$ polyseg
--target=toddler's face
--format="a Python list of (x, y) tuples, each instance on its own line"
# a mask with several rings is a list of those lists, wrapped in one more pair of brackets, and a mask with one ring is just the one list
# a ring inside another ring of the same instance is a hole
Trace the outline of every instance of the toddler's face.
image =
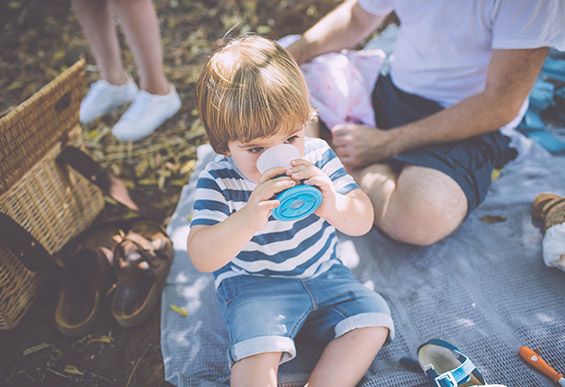
[(242, 143), (238, 141), (232, 141), (228, 142), (229, 153), (238, 169), (245, 177), (254, 182), (258, 182), (261, 175), (257, 168), (256, 163), (262, 152), (269, 148), (283, 143), (290, 144), (296, 147), (303, 158), (304, 154), (305, 129), (301, 128), (291, 135), (276, 134), (267, 138), (258, 138), (253, 140), (249, 143)]

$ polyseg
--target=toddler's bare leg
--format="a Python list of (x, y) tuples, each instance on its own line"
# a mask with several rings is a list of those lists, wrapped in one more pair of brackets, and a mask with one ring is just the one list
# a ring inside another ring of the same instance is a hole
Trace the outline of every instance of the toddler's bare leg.
[(260, 387), (277, 387), (277, 373), (280, 360), (282, 353), (278, 352), (270, 352), (256, 355), (245, 358), (235, 363), (232, 368), (231, 375), (231, 386), (236, 387), (240, 386), (245, 387), (251, 387), (255, 386)]
[(359, 382), (370, 366), (372, 362), (384, 343), (389, 333), (389, 329), (382, 327), (367, 327), (353, 330), (338, 338), (331, 341), (325, 349), (320, 359), (311, 374), (307, 384), (308, 387), (341, 387), (354, 386)]

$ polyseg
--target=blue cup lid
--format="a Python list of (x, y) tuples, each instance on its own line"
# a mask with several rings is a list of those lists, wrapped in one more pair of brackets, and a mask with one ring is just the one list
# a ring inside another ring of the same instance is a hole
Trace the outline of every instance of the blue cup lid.
[(281, 203), (278, 207), (274, 209), (272, 214), (275, 219), (282, 221), (292, 221), (304, 218), (313, 213), (319, 207), (322, 202), (323, 197), (319, 189), (313, 186), (307, 185), (298, 185), (282, 192), (277, 195), (277, 199)]

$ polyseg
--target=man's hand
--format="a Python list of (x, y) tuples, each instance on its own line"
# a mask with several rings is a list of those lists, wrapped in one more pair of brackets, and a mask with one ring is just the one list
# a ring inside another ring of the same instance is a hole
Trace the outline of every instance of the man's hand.
[(314, 213), (322, 218), (327, 219), (336, 213), (336, 200), (337, 194), (334, 186), (329, 176), (307, 160), (302, 159), (292, 160), (292, 167), (287, 171), (287, 175), (294, 180), (298, 182), (302, 181), (306, 184), (315, 186), (321, 191), (323, 198), (322, 204), (320, 206)]
[(394, 154), (393, 145), (393, 131), (386, 131), (364, 125), (354, 124), (343, 124), (334, 126), (331, 130), (332, 134), (332, 142), (336, 152), (345, 167), (349, 170), (359, 169), (387, 158)]
[(285, 174), (286, 169), (282, 167), (274, 168), (268, 170), (262, 175), (258, 184), (253, 191), (246, 205), (240, 212), (244, 213), (251, 227), (256, 231), (262, 230), (266, 225), (273, 209), (279, 206), (281, 202), (272, 199), (275, 194), (296, 185), (295, 181), (289, 177), (285, 176), (277, 177), (276, 176)]

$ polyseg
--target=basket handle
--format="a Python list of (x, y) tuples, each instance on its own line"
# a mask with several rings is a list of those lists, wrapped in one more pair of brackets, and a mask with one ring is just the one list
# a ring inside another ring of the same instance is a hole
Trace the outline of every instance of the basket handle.
[(87, 153), (76, 147), (68, 145), (63, 147), (60, 153), (57, 157), (57, 162), (67, 164), (93, 184), (99, 187), (105, 193), (124, 206), (136, 212), (141, 212), (139, 208), (129, 195), (127, 188), (121, 180), (114, 176), (100, 164), (90, 157)]
[(52, 255), (37, 241), (33, 235), (5, 213), (0, 212), (0, 227), (3, 231), (3, 241), (16, 255), (25, 267), (32, 271), (44, 271), (50, 269), (54, 269), (58, 268)]

